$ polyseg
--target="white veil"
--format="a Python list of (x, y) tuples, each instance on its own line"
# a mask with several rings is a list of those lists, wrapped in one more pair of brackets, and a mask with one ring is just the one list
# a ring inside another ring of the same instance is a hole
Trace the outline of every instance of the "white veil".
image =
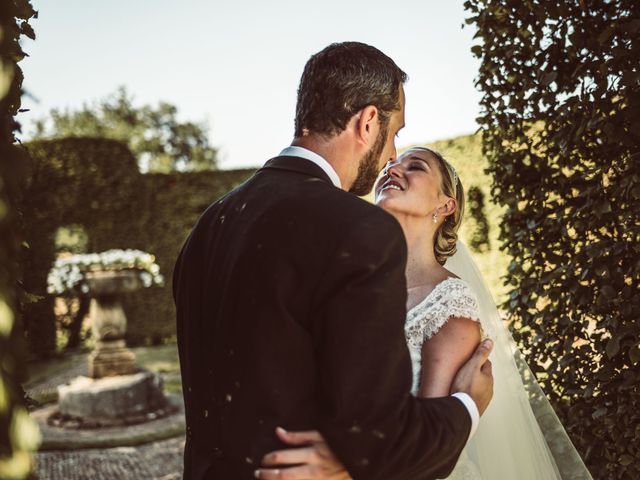
[(467, 282), (478, 298), (481, 323), (485, 334), (494, 340), (494, 349), (491, 356), (494, 378), (494, 394), (493, 399), (481, 420), (478, 430), (466, 447), (467, 454), (480, 471), (483, 479), (502, 480), (510, 479), (531, 480), (580, 480), (592, 478), (526, 363), (519, 352), (511, 335), (502, 321), (494, 301), (466, 246), (458, 240), (456, 254), (446, 262), (446, 268)]

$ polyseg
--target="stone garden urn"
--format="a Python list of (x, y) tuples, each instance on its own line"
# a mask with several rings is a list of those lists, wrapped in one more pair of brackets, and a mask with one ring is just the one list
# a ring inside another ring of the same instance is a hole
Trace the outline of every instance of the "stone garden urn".
[[(152, 285), (149, 272), (142, 268), (102, 268), (98, 266), (82, 270), (77, 269), (70, 276), (79, 283), (82, 293), (91, 297), (89, 316), (91, 321), (95, 346), (88, 359), (88, 376), (81, 376), (64, 385), (58, 386), (58, 410), (48, 419), (56, 425), (77, 428), (125, 425), (142, 422), (170, 414), (172, 409), (163, 393), (161, 378), (154, 373), (137, 368), (134, 353), (127, 348), (125, 341), (127, 321), (122, 304), (122, 296)], [(102, 255), (121, 255), (110, 251), (102, 254), (90, 254), (87, 263)], [(136, 256), (153, 260), (153, 257), (144, 252), (133, 251)], [(152, 272), (159, 273), (159, 268), (154, 263)], [(57, 267), (64, 268), (64, 261)]]
[(139, 271), (135, 269), (111, 270), (85, 272), (85, 282), (89, 289), (88, 294), (92, 297), (89, 315), (92, 327), (92, 333), (96, 342), (94, 351), (89, 355), (89, 376), (93, 378), (100, 378), (112, 376), (133, 374), (135, 370), (135, 355), (126, 346), (124, 338), (126, 331), (127, 321), (121, 301), (121, 295), (143, 288), (143, 283)]

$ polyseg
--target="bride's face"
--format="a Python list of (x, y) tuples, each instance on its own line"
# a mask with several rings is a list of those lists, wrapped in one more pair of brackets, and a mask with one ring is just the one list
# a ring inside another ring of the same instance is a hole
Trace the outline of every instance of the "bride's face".
[(421, 217), (431, 217), (438, 208), (448, 199), (442, 191), (442, 175), (436, 158), (428, 152), (416, 149), (410, 149), (402, 154), (395, 160), (388, 163), (375, 186), (376, 204), (392, 213)]

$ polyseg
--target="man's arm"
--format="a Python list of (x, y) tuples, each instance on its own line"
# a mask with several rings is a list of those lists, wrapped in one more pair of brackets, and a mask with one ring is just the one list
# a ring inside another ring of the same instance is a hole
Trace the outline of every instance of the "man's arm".
[[(351, 477), (318, 431), (299, 431), (289, 432), (279, 427), (275, 430), (278, 437), (289, 448), (267, 453), (262, 460), (262, 467), (255, 471), (255, 477), (264, 480), (351, 480)], [(459, 391), (451, 395), (461, 400), (467, 408), (472, 418), (471, 436), (478, 425), (480, 416), (478, 404), (485, 409), (491, 395), (491, 388), (486, 389), (486, 382), (481, 378), (486, 377), (491, 380), (491, 363), (486, 360), (491, 350), (492, 341), (484, 340), (476, 349), (473, 355), (456, 376), (457, 382), (467, 369), (476, 370), (481, 373), (477, 376), (481, 383), (485, 383), (485, 387), (477, 405), (469, 394)], [(469, 391), (473, 392), (473, 382), (463, 381), (459, 382)]]

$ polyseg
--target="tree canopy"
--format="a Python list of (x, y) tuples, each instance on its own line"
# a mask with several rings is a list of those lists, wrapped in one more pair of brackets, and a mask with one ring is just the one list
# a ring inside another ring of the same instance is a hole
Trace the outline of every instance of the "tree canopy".
[(36, 121), (34, 139), (86, 136), (107, 138), (123, 141), (137, 157), (141, 170), (155, 172), (212, 170), (216, 168), (217, 160), (217, 149), (209, 144), (208, 127), (204, 122), (183, 122), (178, 119), (178, 109), (170, 103), (160, 101), (157, 106), (147, 105), (135, 106), (133, 98), (124, 87), (119, 87), (114, 93), (91, 104), (84, 104), (81, 109), (52, 109), (48, 117)]

